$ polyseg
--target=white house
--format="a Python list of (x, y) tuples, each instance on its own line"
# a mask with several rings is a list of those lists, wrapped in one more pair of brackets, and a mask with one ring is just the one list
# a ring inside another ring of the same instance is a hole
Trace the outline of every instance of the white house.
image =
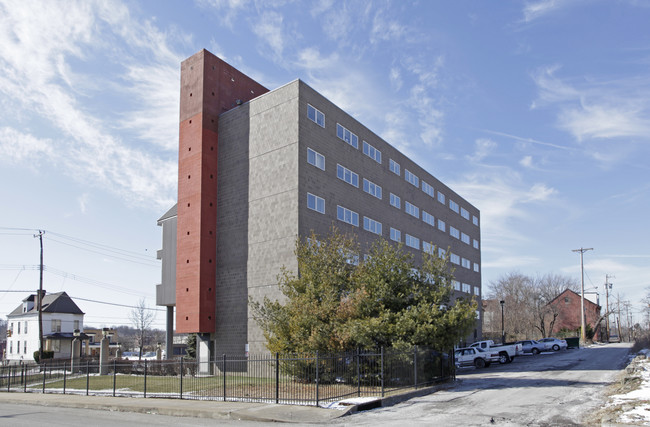
[[(84, 314), (69, 296), (64, 292), (44, 295), (42, 303), (42, 318), (44, 346), (44, 350), (54, 351), (54, 358), (69, 358), (71, 354), (73, 335), (75, 329), (83, 330), (83, 318)], [(6, 359), (10, 362), (16, 362), (21, 361), (34, 362), (33, 353), (39, 349), (39, 336), (37, 298), (37, 294), (33, 294), (28, 297), (13, 311), (7, 317), (7, 330), (11, 332), (7, 334)]]

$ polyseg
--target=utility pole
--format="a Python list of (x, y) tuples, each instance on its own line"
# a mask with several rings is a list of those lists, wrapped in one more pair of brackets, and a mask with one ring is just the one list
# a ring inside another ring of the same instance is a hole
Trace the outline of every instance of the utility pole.
[(610, 331), (610, 324), (609, 317), (610, 313), (609, 311), (608, 296), (608, 292), (612, 287), (613, 284), (608, 283), (608, 279), (610, 278), (614, 278), (614, 276), (606, 274), (605, 291), (606, 289), (606, 326), (607, 338), (609, 341)]
[(43, 238), (44, 231), (40, 230), (39, 229), (38, 234), (34, 235), (34, 237), (38, 237), (40, 242), (40, 274), (39, 289), (37, 299), (38, 320), (39, 330), (39, 363), (42, 363), (43, 349), (43, 335), (42, 312), (43, 286)]
[(617, 324), (618, 322), (618, 333), (619, 339), (622, 343), (621, 328), (620, 319), (621, 319), (620, 300), (620, 294), (617, 293), (617, 303), (618, 319)]
[(585, 330), (586, 326), (584, 304), (584, 277), (583, 256), (584, 252), (594, 249), (592, 248), (582, 248), (571, 251), (576, 252), (580, 252), (581, 279), (581, 339), (582, 343), (586, 343), (586, 335)]

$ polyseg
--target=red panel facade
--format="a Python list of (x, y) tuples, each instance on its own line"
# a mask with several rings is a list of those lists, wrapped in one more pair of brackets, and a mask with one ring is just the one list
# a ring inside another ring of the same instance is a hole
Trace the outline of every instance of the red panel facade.
[(216, 239), (217, 217), (217, 177), (218, 115), (266, 92), (265, 88), (206, 50), (202, 50), (181, 63), (181, 85), (179, 149), (178, 205), (176, 279), (176, 333), (212, 333), (216, 330), (215, 317), (216, 261), (217, 243)]

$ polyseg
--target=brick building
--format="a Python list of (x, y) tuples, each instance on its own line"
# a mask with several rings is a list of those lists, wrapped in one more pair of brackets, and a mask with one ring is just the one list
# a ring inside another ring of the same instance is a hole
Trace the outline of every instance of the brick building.
[[(277, 276), (283, 266), (296, 270), (297, 262), (293, 252), (296, 238), (313, 232), (325, 236), (334, 225), (345, 233), (355, 233), (362, 248), (380, 237), (402, 243), (420, 259), (423, 251), (433, 252), (433, 245), (449, 249), (457, 280), (454, 284), (458, 295), (481, 297), (480, 213), (475, 207), (414, 162), (299, 79), (271, 92), (204, 49), (181, 64), (181, 91), (178, 204), (158, 220), (163, 229), (163, 249), (158, 253), (163, 262), (162, 282), (157, 288), (157, 305), (168, 306), (167, 319), (168, 331), (172, 330), (174, 306), (176, 310), (176, 333), (198, 333), (198, 354), (203, 361), (224, 353), (265, 352), (265, 341), (248, 308), (248, 299), (278, 298)], [(481, 336), (479, 319), (474, 336)]]
[[(553, 306), (553, 312), (558, 314), (553, 327), (553, 331), (557, 332), (563, 329), (575, 331), (579, 330), (581, 326), (581, 320), (580, 316), (581, 308), (581, 295), (571, 290), (567, 289), (550, 302), (549, 305)], [(590, 300), (586, 295), (584, 302), (586, 329), (587, 331), (590, 326), (595, 333), (594, 339), (599, 339), (602, 332), (600, 326), (599, 321), (601, 317), (601, 308), (599, 304)]]

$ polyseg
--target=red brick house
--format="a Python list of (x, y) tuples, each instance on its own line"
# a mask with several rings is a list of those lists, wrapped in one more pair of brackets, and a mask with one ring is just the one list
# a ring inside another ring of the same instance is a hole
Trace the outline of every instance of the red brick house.
[[(580, 312), (581, 310), (581, 295), (571, 290), (567, 289), (559, 295), (548, 304), (552, 309), (553, 313), (557, 315), (552, 328), (552, 335), (563, 329), (578, 331), (581, 326)], [(584, 302), (586, 324), (588, 330), (590, 325), (595, 332), (594, 340), (600, 340), (602, 331), (598, 323), (601, 317), (601, 307), (586, 298), (585, 297)], [(547, 330), (551, 331), (549, 323)]]

